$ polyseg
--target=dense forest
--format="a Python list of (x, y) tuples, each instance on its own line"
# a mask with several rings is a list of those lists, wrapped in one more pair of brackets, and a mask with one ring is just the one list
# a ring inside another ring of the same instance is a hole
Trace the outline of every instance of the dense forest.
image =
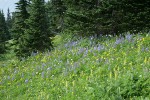
[[(16, 4), (16, 11), (11, 14), (8, 7), (8, 13), (5, 19), (4, 14), (2, 9), (0, 12), (0, 54), (4, 54), (7, 51), (11, 49), (15, 52), (16, 55), (19, 59), (30, 56), (33, 53), (42, 52), (46, 50), (52, 50), (53, 48), (52, 37), (63, 32), (68, 31), (81, 36), (86, 36), (93, 35), (97, 37), (101, 37), (103, 35), (123, 35), (128, 32), (136, 34), (140, 32), (148, 32), (150, 28), (150, 0), (144, 0), (116, 0), (49, 0), (47, 3), (43, 0), (19, 0)], [(9, 48), (12, 47), (14, 48)]]

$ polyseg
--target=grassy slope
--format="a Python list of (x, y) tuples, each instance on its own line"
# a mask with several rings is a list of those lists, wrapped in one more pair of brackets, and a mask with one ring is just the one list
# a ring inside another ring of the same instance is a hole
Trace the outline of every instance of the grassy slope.
[[(106, 99), (115, 100), (128, 99), (132, 98), (138, 100), (142, 100), (143, 99), (148, 100), (149, 95), (150, 91), (150, 72), (149, 74), (150, 66), (150, 35), (148, 34), (146, 35), (128, 35), (123, 38), (109, 37), (101, 39), (96, 39), (92, 37), (88, 38), (81, 38), (79, 39), (75, 38), (71, 38), (70, 39), (71, 35), (67, 35), (57, 36), (54, 42), (58, 45), (55, 50), (43, 54), (39, 54), (35, 56), (31, 57), (26, 61), (19, 62), (15, 60), (8, 61), (1, 64), (0, 75), (0, 96), (2, 100), (8, 99), (17, 100), (48, 100), (46, 99), (53, 100), (93, 100)], [(62, 42), (62, 38), (64, 39)]]

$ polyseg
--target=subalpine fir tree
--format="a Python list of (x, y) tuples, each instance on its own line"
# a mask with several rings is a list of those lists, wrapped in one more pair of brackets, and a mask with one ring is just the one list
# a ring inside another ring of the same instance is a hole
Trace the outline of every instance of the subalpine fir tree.
[(48, 13), (49, 23), (50, 29), (52, 33), (58, 33), (62, 31), (64, 27), (64, 16), (66, 9), (65, 4), (64, 6), (64, 1), (62, 0), (51, 0), (46, 3), (47, 10), (48, 8)]
[(33, 52), (42, 52), (46, 50), (46, 49), (51, 50), (52, 48), (52, 43), (50, 38), (51, 36), (49, 29), (47, 15), (46, 11), (45, 4), (44, 0), (32, 0), (30, 7), (30, 16), (28, 20), (27, 19), (27, 23), (29, 27), (29, 28), (25, 30), (25, 34), (28, 34), (28, 41), (27, 46), (29, 50), (30, 55)]
[(11, 37), (11, 31), (10, 33), (12, 26), (12, 19), (9, 8), (8, 7), (7, 14), (6, 22), (9, 34), (8, 38), (10, 39)]
[(150, 19), (150, 1), (148, 0), (138, 0), (140, 1), (132, 0), (119, 0), (121, 1), (115, 0), (64, 0), (65, 3), (67, 7), (67, 11), (66, 12), (67, 18), (65, 19), (69, 28), (72, 30), (82, 34), (88, 33), (97, 34), (97, 35), (101, 34), (105, 35), (106, 34), (110, 34), (115, 35), (115, 34), (119, 35), (121, 33), (128, 32), (128, 31), (136, 33), (143, 31), (149, 31), (150, 27), (150, 23), (149, 25)]
[(88, 33), (96, 33), (97, 30), (96, 29), (94, 21), (96, 20), (94, 15), (93, 15), (95, 11), (95, 10), (97, 7), (97, 0), (64, 0), (65, 3), (67, 7), (66, 15), (67, 19), (66, 17), (68, 27), (73, 31), (75, 31), (75, 32), (83, 34)]
[(5, 43), (8, 39), (8, 30), (6, 24), (4, 15), (3, 11), (0, 10), (0, 54), (6, 53), (5, 52), (6, 50)]
[(15, 50), (14, 50), (16, 54), (16, 56), (20, 58), (20, 57), (24, 57), (27, 56), (28, 48), (26, 48), (27, 40), (26, 42), (27, 38), (26, 40), (27, 37), (25, 33), (24, 33), (26, 28), (28, 28), (28, 25), (24, 22), (29, 18), (29, 14), (27, 10), (28, 5), (28, 1), (26, 0), (19, 0), (16, 4), (16, 11), (14, 15), (15, 15), (15, 17), (12, 29), (12, 35), (14, 40)]

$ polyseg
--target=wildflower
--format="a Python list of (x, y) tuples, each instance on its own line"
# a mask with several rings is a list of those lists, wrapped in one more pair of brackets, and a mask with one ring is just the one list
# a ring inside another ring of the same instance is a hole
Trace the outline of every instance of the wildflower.
[(27, 79), (26, 78), (25, 83), (28, 83), (29, 80)]
[(139, 75), (139, 77), (142, 77), (142, 75)]
[(35, 76), (35, 73), (33, 71), (32, 76)]
[(31, 56), (35, 56), (39, 53), (37, 52), (33, 52), (32, 51)]
[(15, 76), (13, 76), (12, 79), (13, 82), (15, 80)]
[(43, 68), (47, 65), (44, 63), (42, 63), (42, 65), (41, 69), (45, 69)]
[(124, 39), (125, 38), (119, 38), (121, 39), (117, 39), (115, 43), (116, 45), (122, 43)]
[(129, 41), (131, 41), (132, 37), (132, 35), (130, 34), (128, 34), (124, 37)]
[(99, 44), (97, 48), (98, 52), (99, 51), (103, 49), (105, 48), (103, 46)]
[(80, 54), (84, 52), (84, 48), (80, 48), (78, 52)]
[(76, 46), (77, 45), (77, 41), (73, 41), (75, 42), (71, 42), (70, 45), (71, 46)]
[(91, 35), (90, 40), (93, 40), (94, 38), (94, 36), (92, 36)]
[(149, 50), (148, 46), (147, 48), (144, 48), (143, 46), (142, 51), (149, 51)]
[(38, 72), (35, 73), (38, 74)]
[(143, 46), (142, 51), (145, 51), (145, 48)]
[(149, 51), (149, 48), (145, 48), (145, 51)]
[(91, 41), (89, 43), (91, 47), (93, 45), (93, 41)]
[(10, 76), (8, 76), (7, 78), (9, 81), (10, 77)]
[(44, 73), (45, 75), (44, 70), (41, 74), (41, 77), (44, 78)]
[(88, 49), (86, 49), (84, 53), (84, 55), (85, 57), (88, 53)]
[(65, 47), (68, 47), (68, 43), (67, 44), (66, 42)]
[(23, 72), (21, 76), (23, 79), (24, 75)]
[(0, 82), (0, 86), (1, 85), (4, 83)]
[(17, 72), (17, 70), (15, 68), (14, 74), (18, 73)]
[(48, 67), (47, 70), (51, 70), (51, 67)]
[(97, 47), (92, 48), (95, 50), (97, 50)]

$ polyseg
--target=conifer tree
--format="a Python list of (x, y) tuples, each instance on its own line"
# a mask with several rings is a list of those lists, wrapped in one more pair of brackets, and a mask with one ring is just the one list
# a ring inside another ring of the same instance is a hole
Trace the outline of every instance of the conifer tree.
[(12, 26), (12, 18), (11, 17), (9, 8), (8, 7), (7, 14), (6, 22), (7, 26), (9, 35), (8, 37), (10, 40), (11, 36), (11, 31), (10, 33)]
[(67, 12), (66, 10), (67, 17), (67, 21), (68, 27), (74, 31), (74, 29), (78, 33), (85, 34), (83, 33), (105, 34), (110, 34), (115, 35), (113, 34), (118, 34), (130, 31), (131, 32), (137, 33), (141, 31), (146, 31), (150, 29), (150, 23), (149, 25), (150, 19), (150, 1), (148, 0), (138, 0), (140, 1), (132, 0), (119, 0), (121, 1), (115, 0), (64, 0), (67, 6)]
[(3, 11), (0, 10), (0, 54), (6, 53), (5, 52), (6, 50), (5, 43), (8, 39), (8, 32), (6, 24), (4, 15)]
[(64, 1), (62, 0), (51, 0), (49, 1), (48, 1), (46, 5), (47, 5), (48, 13), (49, 23), (50, 29), (52, 33), (58, 33), (62, 31), (64, 27), (64, 16), (66, 9), (65, 4), (64, 6)]
[(30, 55), (33, 52), (42, 52), (47, 49), (50, 50), (52, 49), (52, 43), (50, 38), (51, 36), (50, 32), (48, 28), (49, 27), (48, 24), (47, 14), (46, 11), (45, 4), (44, 0), (32, 0), (30, 7), (30, 16), (28, 20), (27, 21), (28, 26), (29, 24), (29, 28), (25, 30), (25, 34), (28, 34), (28, 41), (27, 46), (29, 50)]
[(28, 5), (28, 1), (26, 0), (19, 0), (16, 4), (16, 11), (14, 15), (15, 15), (15, 17), (12, 29), (12, 35), (14, 40), (15, 50), (14, 50), (16, 54), (16, 55), (18, 58), (23, 57), (24, 57), (28, 54), (25, 54), (28, 52), (28, 48), (25, 47), (27, 46), (25, 46), (27, 42), (26, 35), (24, 32), (27, 27), (28, 27), (26, 23), (24, 22), (28, 19), (29, 15), (29, 14), (27, 10)]

